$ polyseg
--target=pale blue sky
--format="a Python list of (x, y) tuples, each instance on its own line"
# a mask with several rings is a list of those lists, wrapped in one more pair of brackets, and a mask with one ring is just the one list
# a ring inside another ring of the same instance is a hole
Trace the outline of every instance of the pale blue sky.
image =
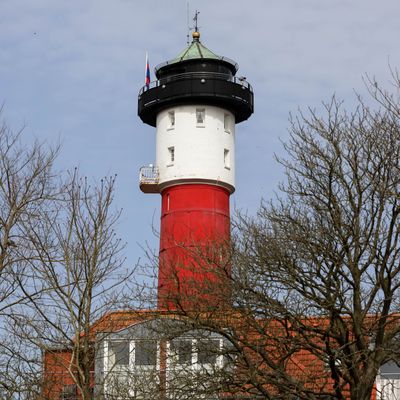
[[(61, 139), (63, 148), (58, 167), (64, 169), (79, 166), (87, 176), (97, 178), (107, 174), (118, 174), (115, 204), (124, 209), (118, 233), (127, 241), (128, 264), (132, 264), (144, 254), (141, 246), (148, 240), (153, 248), (159, 245), (152, 231), (152, 224), (158, 227), (160, 199), (158, 195), (143, 195), (138, 188), (138, 171), (140, 166), (153, 162), (155, 155), (154, 129), (142, 124), (137, 115), (137, 93), (143, 84), (145, 51), (149, 52), (151, 67), (176, 56), (186, 45), (186, 0), (0, 0), (0, 102), (4, 102), (4, 116), (15, 130), (25, 123), (27, 137), (34, 137), (51, 142)], [(216, 53), (233, 59), (239, 63), (239, 75), (244, 75), (253, 86), (255, 93), (255, 113), (250, 120), (237, 126), (237, 190), (232, 199), (232, 208), (246, 209), (254, 213), (261, 198), (270, 198), (283, 174), (273, 158), (273, 153), (282, 151), (280, 140), (286, 138), (288, 113), (308, 106), (317, 107), (334, 92), (350, 107), (354, 102), (354, 90), (364, 92), (362, 74), (367, 73), (377, 76), (385, 84), (389, 82), (388, 64), (399, 67), (400, 5), (399, 0), (244, 0), (191, 0), (191, 15), (198, 9), (203, 44)]]

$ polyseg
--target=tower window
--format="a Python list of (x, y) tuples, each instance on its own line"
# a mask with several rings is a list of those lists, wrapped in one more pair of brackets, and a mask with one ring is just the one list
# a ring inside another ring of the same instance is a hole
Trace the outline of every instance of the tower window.
[(224, 149), (224, 166), (226, 169), (230, 169), (230, 151), (228, 149)]
[(173, 129), (175, 126), (175, 113), (174, 111), (170, 111), (168, 112), (169, 124), (168, 129)]
[(196, 124), (199, 128), (200, 127), (204, 126), (205, 122), (205, 109), (203, 108), (197, 108), (196, 111)]
[(172, 147), (168, 147), (169, 157), (169, 165), (173, 165), (173, 164), (175, 160), (175, 149), (172, 145)]
[(230, 118), (229, 114), (224, 114), (224, 128), (225, 132), (230, 133)]

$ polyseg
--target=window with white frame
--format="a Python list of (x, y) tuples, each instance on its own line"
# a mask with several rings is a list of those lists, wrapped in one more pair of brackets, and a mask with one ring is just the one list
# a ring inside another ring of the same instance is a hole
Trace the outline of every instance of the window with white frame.
[(198, 399), (203, 398), (209, 398), (209, 388), (218, 381), (219, 374), (215, 372), (224, 366), (224, 360), (222, 352), (223, 348), (223, 343), (222, 339), (207, 337), (202, 337), (201, 339), (187, 338), (181, 338), (173, 340), (167, 344), (167, 372), (166, 377), (167, 399), (186, 398), (187, 393), (191, 392), (195, 392)]
[(129, 365), (129, 355), (130, 357), (129, 340), (117, 340), (115, 341), (110, 341), (108, 346), (109, 352), (109, 366), (113, 368), (117, 368), (127, 366)]
[(139, 338), (125, 339), (121, 337), (113, 339), (109, 338), (104, 341), (104, 392), (106, 397), (121, 400), (126, 398), (147, 399), (151, 398), (160, 390), (161, 366), (165, 359), (167, 368), (165, 378), (166, 399), (173, 399), (182, 398), (182, 394), (187, 394), (193, 386), (193, 391), (198, 390), (199, 382), (203, 382), (201, 390), (208, 391), (208, 384), (212, 382), (213, 372), (227, 365), (224, 361), (223, 351), (224, 347), (222, 338), (213, 335), (207, 333), (179, 337), (173, 340), (167, 341), (149, 338), (142, 334)]
[(129, 391), (130, 382), (129, 377), (130, 346), (129, 340), (123, 339), (116, 340), (109, 340), (107, 346), (108, 352), (106, 372), (106, 392), (111, 395), (120, 395)]
[(205, 125), (205, 108), (196, 108), (196, 126), (199, 127), (204, 127)]
[(157, 364), (158, 346), (158, 342), (155, 340), (137, 340), (133, 341), (125, 340), (114, 340), (108, 342), (108, 369), (110, 370), (117, 367), (122, 367), (131, 365), (136, 366), (153, 366)]
[(160, 359), (159, 355), (160, 349), (159, 342), (155, 340), (147, 339), (134, 340), (134, 357), (132, 358), (131, 371), (134, 379), (132, 383), (131, 392), (135, 399), (148, 399), (153, 397), (155, 393), (157, 393), (160, 376)]
[(192, 352), (193, 354), (192, 345), (192, 340), (188, 339), (178, 339), (170, 342), (169, 350), (170, 352), (169, 356), (171, 361), (176, 365), (186, 365), (192, 363)]
[(146, 399), (150, 398), (150, 394), (156, 391), (159, 379), (159, 345), (157, 340), (144, 339), (134, 340), (121, 340), (110, 340), (107, 345), (108, 351), (108, 369), (105, 365), (106, 371), (105, 392), (113, 398), (118, 399), (124, 399), (133, 397), (139, 399)]
[(157, 362), (157, 352), (158, 346), (156, 341), (152, 340), (140, 340), (135, 342), (135, 359), (134, 366), (156, 366)]
[(221, 341), (218, 339), (203, 339), (196, 342), (197, 359), (197, 363), (203, 365), (218, 365), (219, 361), (219, 357)]
[(222, 366), (222, 354), (221, 356), (222, 343), (222, 339), (206, 338), (197, 339), (187, 338), (179, 338), (170, 342), (168, 348), (168, 364), (176, 366), (187, 366), (188, 368), (192, 367), (198, 369), (203, 366), (208, 367)]

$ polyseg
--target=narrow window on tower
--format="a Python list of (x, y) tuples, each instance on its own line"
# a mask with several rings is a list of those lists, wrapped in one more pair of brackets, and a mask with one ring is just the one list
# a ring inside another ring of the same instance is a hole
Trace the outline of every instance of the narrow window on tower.
[(169, 162), (167, 166), (172, 166), (174, 164), (175, 158), (175, 149), (172, 145), (172, 147), (168, 147), (169, 157)]
[(205, 109), (203, 108), (197, 108), (196, 111), (196, 126), (199, 127), (204, 127), (205, 125)]
[(224, 166), (226, 169), (230, 169), (230, 153), (228, 149), (224, 149)]
[(168, 130), (174, 129), (175, 125), (175, 112), (173, 111), (169, 111), (168, 114), (169, 123)]
[(229, 114), (224, 114), (224, 128), (225, 132), (230, 133), (230, 118)]

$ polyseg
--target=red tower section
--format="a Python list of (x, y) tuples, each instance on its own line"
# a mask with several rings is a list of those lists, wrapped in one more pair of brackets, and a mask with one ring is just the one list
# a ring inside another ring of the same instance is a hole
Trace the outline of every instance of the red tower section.
[(222, 187), (204, 184), (189, 184), (169, 187), (162, 192), (162, 208), (160, 238), (160, 247), (158, 293), (158, 306), (162, 309), (169, 309), (178, 307), (196, 309), (205, 305), (209, 307), (219, 307), (225, 304), (229, 299), (229, 285), (227, 281), (229, 270), (225, 256), (230, 239), (229, 191)]

